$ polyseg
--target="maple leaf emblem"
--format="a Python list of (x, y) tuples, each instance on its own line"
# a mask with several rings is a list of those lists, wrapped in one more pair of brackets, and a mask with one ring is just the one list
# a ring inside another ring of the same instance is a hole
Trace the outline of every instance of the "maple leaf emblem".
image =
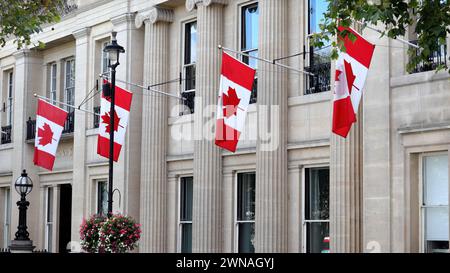
[(352, 93), (352, 89), (354, 82), (356, 78), (356, 77), (353, 72), (352, 68), (351, 63), (348, 62), (344, 60), (344, 64), (346, 73), (346, 76), (349, 93), (350, 94)]
[(44, 146), (48, 145), (46, 144), (51, 144), (53, 139), (53, 131), (52, 131), (50, 126), (46, 123), (45, 122), (42, 128), (38, 128), (38, 132), (39, 142), (38, 144)]
[[(101, 116), (102, 120), (102, 123), (106, 124), (106, 132), (109, 133), (110, 133), (110, 112), (106, 112), (105, 114)], [(120, 120), (119, 116), (118, 116), (116, 111), (114, 111), (114, 131), (118, 132), (118, 128), (119, 126), (123, 128), (124, 127), (119, 125), (121, 118)]]
[(236, 115), (238, 107), (240, 100), (236, 93), (236, 90), (230, 87), (229, 87), (228, 91), (228, 95), (224, 94), (222, 99), (223, 103), (223, 115), (228, 118), (234, 115)]

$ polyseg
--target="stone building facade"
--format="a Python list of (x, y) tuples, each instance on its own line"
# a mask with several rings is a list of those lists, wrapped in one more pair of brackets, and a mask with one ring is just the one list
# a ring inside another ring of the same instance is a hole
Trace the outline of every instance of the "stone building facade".
[[(449, 230), (448, 203), (449, 196), (450, 98), (450, 76), (446, 71), (435, 72), (435, 64), (448, 63), (447, 47), (435, 52), (429, 64), (421, 64), (412, 74), (405, 71), (408, 46), (396, 40), (390, 40), (369, 29), (364, 29), (362, 35), (376, 46), (357, 121), (346, 140), (331, 134), (333, 63), (327, 56), (328, 50), (308, 47), (308, 34), (316, 31), (324, 7), (323, 0), (108, 0), (96, 1), (78, 0), (74, 9), (55, 24), (46, 26), (32, 40), (46, 42), (45, 49), (17, 49), (11, 40), (0, 51), (1, 129), (0, 164), (0, 247), (7, 247), (15, 232), (18, 219), (14, 181), (25, 168), (35, 184), (29, 196), (28, 225), (31, 237), (37, 248), (55, 252), (66, 252), (67, 243), (79, 241), (79, 227), (83, 218), (105, 210), (107, 195), (108, 161), (96, 154), (98, 118), (80, 111), (70, 114), (58, 149), (54, 170), (50, 172), (32, 165), (36, 100), (34, 93), (81, 107), (90, 111), (99, 111), (99, 74), (107, 70), (107, 57), (101, 50), (110, 39), (111, 31), (117, 31), (118, 43), (127, 50), (120, 58), (117, 75), (118, 85), (134, 92), (125, 145), (114, 171), (114, 210), (131, 215), (141, 223), (143, 232), (139, 252), (328, 252), (404, 252), (448, 251)], [(300, 72), (239, 56), (245, 62), (258, 70), (244, 133), (235, 154), (221, 150), (214, 145), (214, 122), (219, 82), (221, 55), (218, 45), (270, 60), (303, 53), (277, 62), (316, 74), (313, 78)], [(179, 99), (137, 87), (133, 83), (184, 98)], [(412, 32), (404, 39), (415, 40)]]

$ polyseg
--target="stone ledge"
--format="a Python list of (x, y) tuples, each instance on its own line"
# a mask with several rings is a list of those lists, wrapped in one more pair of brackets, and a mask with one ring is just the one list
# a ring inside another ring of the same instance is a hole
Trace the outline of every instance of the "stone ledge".
[(393, 77), (390, 80), (390, 87), (393, 88), (413, 85), (430, 82), (448, 79), (450, 79), (450, 74), (446, 71), (438, 71), (440, 72), (432, 71), (426, 71), (428, 72), (423, 72), (405, 75), (401, 76)]

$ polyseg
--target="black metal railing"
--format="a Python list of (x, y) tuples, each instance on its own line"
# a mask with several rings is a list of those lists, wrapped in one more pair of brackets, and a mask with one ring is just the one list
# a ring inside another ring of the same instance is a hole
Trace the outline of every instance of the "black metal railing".
[(186, 115), (194, 113), (195, 107), (195, 91), (184, 91), (186, 92), (182, 92), (181, 95), (186, 100), (183, 100), (184, 108), (181, 112), (180, 115)]
[[(423, 61), (419, 63), (412, 69), (410, 73), (417, 73), (435, 70), (438, 66), (443, 66), (447, 67), (447, 49), (446, 45), (438, 45), (438, 50), (432, 52), (429, 57), (427, 61)], [(414, 49), (414, 52), (415, 56), (419, 56), (422, 52), (421, 49)], [(417, 45), (418, 40), (412, 40), (411, 43)]]
[(36, 120), (32, 120), (30, 116), (26, 123), (26, 129), (27, 131), (26, 136), (26, 140), (31, 140), (35, 138), (35, 134), (36, 128), (35, 129), (36, 124)]
[[(27, 132), (26, 136), (26, 140), (30, 140), (35, 139), (36, 129), (36, 120), (32, 120), (30, 116), (28, 120), (26, 123), (26, 128)], [(70, 112), (72, 113), (69, 113), (67, 118), (63, 129), (62, 134), (66, 134), (73, 133), (74, 131), (74, 120), (75, 120), (74, 116), (74, 112)]]
[(323, 92), (331, 90), (330, 82), (331, 74), (331, 62), (325, 62), (323, 63), (315, 63), (308, 67), (305, 67), (305, 71), (312, 73), (314, 76), (310, 75), (306, 75), (305, 84), (305, 95)]
[(1, 133), (0, 131), (1, 137), (1, 144), (4, 144), (11, 143), (11, 138), (12, 126), (10, 125), (8, 126), (2, 126), (1, 129)]
[(75, 120), (74, 115), (74, 111), (68, 114), (67, 119), (65, 123), (64, 128), (62, 132), (62, 134), (66, 134), (73, 133), (74, 131), (74, 126)]
[(93, 124), (93, 128), (98, 128), (99, 126), (100, 118), (99, 113), (100, 115), (100, 106), (97, 106), (93, 108), (95, 115), (94, 114)]

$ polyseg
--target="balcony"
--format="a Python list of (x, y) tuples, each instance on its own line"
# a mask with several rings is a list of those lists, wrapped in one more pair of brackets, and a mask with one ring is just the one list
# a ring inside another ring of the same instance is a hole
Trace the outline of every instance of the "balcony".
[(0, 144), (4, 144), (11, 143), (11, 138), (12, 126), (10, 125), (8, 126), (2, 126), (1, 129), (1, 133), (0, 131), (1, 136), (1, 140)]
[(305, 67), (305, 71), (310, 72), (314, 74), (314, 76), (305, 75), (305, 95), (323, 92), (331, 90), (330, 82), (331, 74), (331, 62), (325, 62), (323, 63), (316, 63), (308, 67)]
[[(410, 73), (413, 74), (413, 73), (417, 73), (436, 70), (438, 66), (447, 66), (447, 49), (446, 45), (440, 45), (438, 50), (435, 51), (431, 53), (428, 59), (429, 60), (425, 62), (421, 62), (414, 67)], [(419, 56), (421, 54), (421, 50), (419, 49), (414, 49), (414, 52), (415, 56)], [(411, 43), (417, 45), (418, 40), (412, 40)]]
[(186, 99), (184, 101), (183, 99), (184, 109), (180, 112), (180, 116), (185, 115), (193, 114), (194, 113), (195, 99), (195, 90), (191, 90), (189, 91), (185, 91), (181, 93), (181, 96)]
[[(26, 123), (27, 128), (26, 129), (27, 134), (26, 135), (26, 140), (31, 140), (35, 139), (36, 127), (36, 120), (32, 120), (30, 116), (28, 120)], [(74, 132), (74, 112), (70, 112), (72, 113), (69, 113), (63, 129), (62, 134), (69, 134)]]
[(93, 124), (93, 128), (98, 128), (99, 126), (100, 118), (99, 113), (100, 115), (100, 106), (97, 106), (93, 108), (95, 115), (94, 114)]

